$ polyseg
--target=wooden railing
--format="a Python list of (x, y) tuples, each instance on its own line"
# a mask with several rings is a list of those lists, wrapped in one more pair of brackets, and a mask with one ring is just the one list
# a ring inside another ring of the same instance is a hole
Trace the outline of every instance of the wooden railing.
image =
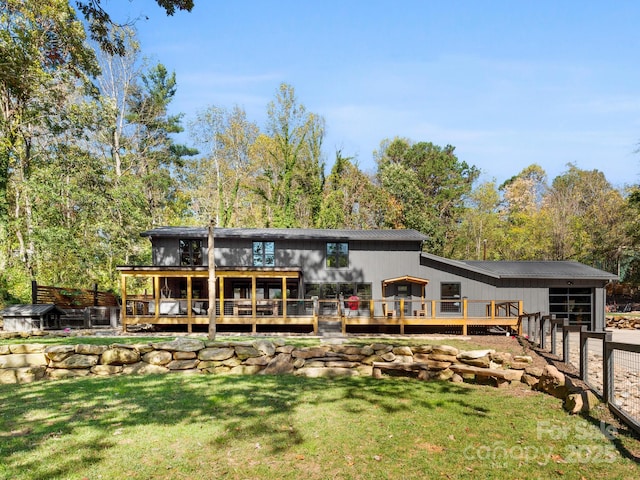
[[(522, 313), (522, 301), (467, 300), (427, 300), (398, 298), (400, 299), (364, 300), (308, 299), (225, 299), (221, 308), (220, 300), (216, 302), (216, 321), (220, 324), (251, 325), (254, 333), (259, 325), (310, 325), (317, 334), (318, 322), (329, 321), (341, 321), (342, 332), (347, 333), (348, 326), (397, 326), (403, 335), (407, 326), (458, 326), (463, 334), (467, 334), (469, 326), (498, 327), (508, 328), (517, 332), (520, 327), (519, 317)], [(123, 325), (148, 323), (155, 324), (187, 324), (190, 332), (193, 325), (208, 323), (208, 304), (206, 300), (194, 299), (190, 302), (186, 299), (162, 298), (157, 309), (154, 300), (146, 296), (128, 296), (123, 313)]]
[(117, 297), (113, 293), (99, 291), (96, 284), (92, 290), (85, 289), (58, 287), (38, 285), (34, 280), (32, 283), (32, 303), (37, 304), (54, 304), (60, 308), (65, 309), (83, 309), (89, 307), (116, 307), (119, 305)]

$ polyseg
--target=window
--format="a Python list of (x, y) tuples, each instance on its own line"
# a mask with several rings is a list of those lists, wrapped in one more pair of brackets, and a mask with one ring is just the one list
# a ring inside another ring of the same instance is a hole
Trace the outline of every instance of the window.
[(372, 283), (305, 283), (305, 298), (310, 298), (313, 296), (317, 296), (321, 299), (336, 299), (341, 295), (345, 298), (355, 294), (362, 300), (367, 300), (371, 299), (372, 291)]
[(441, 283), (441, 301), (442, 299), (440, 310), (444, 313), (461, 313), (461, 283)]
[(260, 267), (275, 267), (275, 246), (274, 242), (253, 241), (253, 266)]
[(346, 268), (349, 266), (348, 249), (348, 243), (344, 242), (341, 243), (337, 242), (328, 242), (326, 245), (326, 264), (327, 268)]
[(572, 325), (591, 325), (592, 317), (593, 294), (591, 288), (574, 288), (549, 288), (549, 310), (550, 314), (555, 314), (557, 318), (567, 318)]
[(188, 266), (203, 265), (203, 255), (202, 240), (184, 239), (179, 240), (180, 258), (180, 266)]

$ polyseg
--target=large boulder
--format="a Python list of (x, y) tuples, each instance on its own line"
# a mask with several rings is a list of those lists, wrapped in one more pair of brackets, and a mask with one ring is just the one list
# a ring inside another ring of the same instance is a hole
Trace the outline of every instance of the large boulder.
[(399, 346), (394, 348), (393, 349), (392, 351), (395, 355), (400, 356), (413, 356), (413, 354), (412, 349), (408, 346)]
[(170, 371), (167, 367), (163, 366), (150, 364), (143, 362), (137, 362), (137, 363), (126, 365), (122, 367), (122, 374), (164, 374)]
[(188, 360), (174, 360), (168, 363), (166, 366), (169, 370), (185, 370), (194, 369), (198, 366), (199, 360), (197, 359), (192, 359)]
[(468, 360), (472, 360), (487, 357), (495, 353), (495, 350), (491, 349), (486, 349), (482, 350), (477, 350), (463, 351), (458, 353), (457, 359), (463, 361)]
[(308, 358), (324, 357), (330, 347), (304, 347), (306, 348), (301, 348), (293, 351), (291, 355), (295, 358), (310, 359)]
[(90, 375), (90, 369), (63, 369), (53, 368), (47, 370), (47, 377), (51, 379), (63, 379), (80, 377), (84, 377)]
[(258, 357), (264, 354), (257, 349), (252, 346), (236, 346), (235, 349), (236, 356), (241, 360), (244, 360), (251, 357)]
[(79, 354), (88, 355), (101, 355), (108, 347), (104, 345), (81, 344), (75, 345), (75, 353)]
[(130, 348), (117, 347), (113, 348), (110, 348), (103, 352), (100, 358), (100, 363), (104, 365), (118, 365), (133, 364), (139, 362), (141, 359), (138, 351)]
[(597, 406), (600, 402), (596, 395), (591, 390), (585, 390), (581, 392), (569, 394), (566, 398), (563, 407), (572, 414), (586, 413)]
[(191, 351), (195, 352), (201, 350), (205, 348), (205, 344), (202, 340), (191, 338), (187, 338), (181, 337), (171, 341), (153, 343), (152, 345), (155, 349), (160, 350), (178, 351), (187, 352)]
[(538, 390), (543, 391), (561, 399), (565, 399), (569, 392), (569, 387), (565, 375), (552, 365), (546, 365), (544, 368), (539, 380), (537, 387)]
[(47, 360), (44, 353), (21, 353), (19, 354), (0, 355), (0, 369), (42, 366), (47, 364)]
[(344, 368), (336, 367), (338, 368), (320, 367), (311, 367), (309, 368), (305, 367), (296, 370), (294, 374), (298, 376), (304, 376), (312, 378), (327, 377), (332, 378), (336, 377), (353, 376), (359, 375), (356, 369), (348, 368)]
[(49, 365), (50, 368), (63, 369), (89, 369), (94, 366), (97, 365), (100, 358), (98, 355), (93, 355), (73, 354), (60, 361), (51, 361)]
[(63, 359), (76, 352), (75, 345), (53, 345), (45, 348), (44, 352), (46, 356), (49, 360), (56, 361), (62, 361)]
[(460, 351), (456, 348), (448, 345), (433, 345), (432, 349), (432, 353), (434, 354), (445, 355), (457, 356), (459, 352)]
[(253, 347), (260, 352), (265, 355), (271, 357), (275, 355), (276, 351), (276, 347), (274, 343), (270, 341), (261, 339), (254, 342)]
[(234, 348), (228, 347), (220, 348), (216, 347), (212, 348), (208, 347), (203, 349), (198, 352), (198, 358), (203, 361), (220, 361), (225, 360), (234, 356), (235, 352)]
[(162, 350), (154, 350), (146, 353), (142, 356), (142, 361), (154, 365), (158, 365), (163, 366), (167, 364), (173, 360), (173, 356), (170, 351)]
[(25, 367), (4, 369), (0, 369), (0, 384), (17, 384), (28, 383), (42, 379), (44, 377), (46, 370), (46, 366), (34, 366), (32, 367)]
[(45, 346), (41, 344), (31, 343), (33, 344), (13, 344), (9, 346), (10, 353), (14, 354), (35, 353), (41, 353), (45, 350)]
[(267, 366), (258, 373), (263, 374), (288, 374), (294, 372), (294, 367), (292, 361), (292, 355), (284, 353), (280, 353), (273, 358), (267, 365)]

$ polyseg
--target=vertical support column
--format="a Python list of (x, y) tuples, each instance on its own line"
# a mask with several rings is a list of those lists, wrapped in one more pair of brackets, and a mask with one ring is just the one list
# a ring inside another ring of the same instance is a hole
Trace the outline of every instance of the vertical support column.
[(463, 308), (463, 322), (464, 320), (463, 327), (463, 335), (467, 335), (468, 329), (467, 320), (468, 322), (468, 300), (464, 297), (462, 302)]
[(160, 312), (160, 278), (157, 274), (153, 276), (154, 290), (154, 298), (155, 306), (154, 310), (155, 322), (158, 323), (159, 316)]
[(613, 380), (614, 368), (612, 350), (609, 345), (612, 340), (612, 333), (608, 332), (604, 337), (602, 344), (603, 354), (603, 398), (606, 404), (613, 403), (613, 395), (614, 391), (613, 386)]
[(38, 290), (37, 281), (32, 279), (31, 284), (31, 303), (35, 305), (35, 304), (39, 303), (37, 301), (37, 288)]
[(122, 304), (121, 311), (121, 321), (123, 332), (126, 332), (126, 328), (127, 306), (126, 281), (127, 275), (123, 273), (121, 275), (121, 300)]
[(546, 342), (546, 326), (548, 322), (549, 318), (548, 316), (541, 316), (540, 333), (541, 340), (540, 341), (540, 345), (543, 350), (546, 350), (547, 347)]
[(400, 334), (404, 336), (405, 312), (405, 299), (401, 297), (400, 302)]
[[(224, 321), (224, 316), (225, 314), (224, 309), (224, 305), (225, 299), (224, 294), (225, 290), (224, 285), (224, 276), (219, 276), (218, 278), (219, 282), (219, 286), (218, 290), (220, 306), (220, 316)], [(210, 305), (209, 308), (216, 308), (215, 302), (214, 300), (214, 305)]]
[(563, 340), (563, 361), (565, 364), (569, 364), (569, 345), (570, 333), (568, 328), (569, 324), (568, 319), (564, 319), (562, 324)]
[(436, 318), (436, 306), (437, 308), (436, 300), (432, 300), (431, 303), (431, 318), (434, 319)]
[(280, 316), (282, 316), (286, 321), (287, 313), (287, 298), (288, 300), (287, 292), (287, 279), (285, 275), (282, 279), (282, 291), (281, 302), (282, 300), (281, 311)]
[(255, 274), (251, 277), (252, 280), (251, 293), (252, 311), (252, 315), (254, 319), (256, 317), (257, 309), (257, 297), (256, 299), (257, 291), (257, 280)]
[(491, 300), (490, 305), (490, 309), (491, 309), (490, 313), (490, 317), (492, 321), (495, 320), (495, 300)]
[(187, 313), (188, 333), (192, 333), (192, 324), (193, 320), (192, 307), (192, 279), (193, 279), (192, 275), (188, 275), (186, 279), (187, 283)]
[(587, 328), (586, 326), (582, 326), (579, 333), (580, 337), (579, 347), (580, 357), (579, 368), (580, 374), (580, 378), (588, 383), (588, 350), (587, 345), (588, 341), (588, 337), (586, 334)]

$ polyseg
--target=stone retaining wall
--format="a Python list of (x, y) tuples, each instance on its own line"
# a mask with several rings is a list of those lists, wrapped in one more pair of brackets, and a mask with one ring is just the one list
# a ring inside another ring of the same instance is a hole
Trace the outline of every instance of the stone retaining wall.
[[(528, 356), (513, 356), (509, 353), (486, 350), (462, 351), (447, 345), (397, 346), (384, 343), (376, 343), (364, 346), (330, 345), (302, 348), (289, 345), (282, 339), (247, 342), (209, 342), (192, 338), (180, 338), (172, 341), (131, 345), (115, 344), (104, 346), (83, 344), (46, 346), (41, 344), (0, 345), (0, 384), (25, 383), (43, 379), (60, 379), (73, 377), (130, 374), (155, 374), (176, 372), (191, 374), (290, 374), (310, 377), (369, 376), (381, 377), (382, 373), (413, 376), (425, 380), (473, 381), (482, 379), (498, 386), (514, 381), (519, 381), (562, 398), (574, 393), (560, 372), (530, 366), (533, 359)], [(585, 407), (581, 404), (571, 408), (579, 412)]]

